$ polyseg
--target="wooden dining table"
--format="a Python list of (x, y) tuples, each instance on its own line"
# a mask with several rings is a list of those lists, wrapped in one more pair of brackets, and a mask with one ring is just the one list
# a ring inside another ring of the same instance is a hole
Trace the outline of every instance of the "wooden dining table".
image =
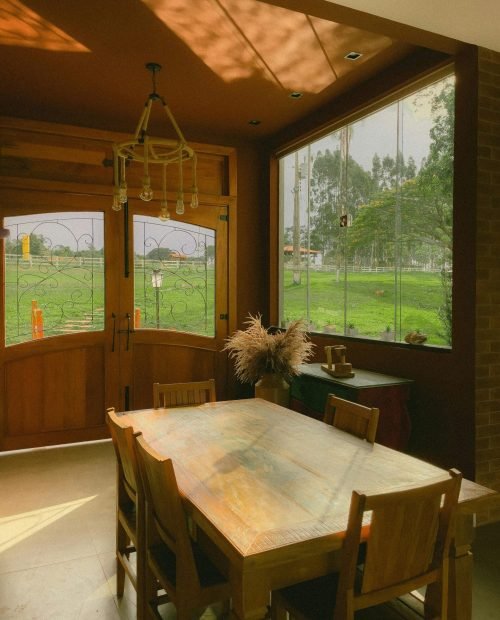
[[(395, 488), (428, 480), (442, 473), (442, 469), (409, 455), (378, 444), (373, 445), (324, 423), (261, 399), (246, 399), (211, 403), (182, 408), (130, 411), (122, 414), (136, 430), (141, 432), (154, 449), (172, 460), (186, 509), (201, 539), (211, 546), (228, 572), (233, 591), (232, 614), (236, 620), (260, 620), (265, 617), (271, 590), (323, 575), (338, 568), (352, 491), (356, 489), (370, 493), (387, 491)], [(472, 559), (470, 548), (473, 532), (473, 514), (489, 504), (496, 492), (464, 479), (460, 496), (456, 536), (451, 553), (449, 619), (470, 620), (472, 601)]]

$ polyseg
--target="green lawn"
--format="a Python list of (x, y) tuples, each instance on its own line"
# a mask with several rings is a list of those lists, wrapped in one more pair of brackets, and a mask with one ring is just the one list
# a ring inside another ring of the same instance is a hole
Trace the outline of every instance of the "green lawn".
[[(429, 344), (446, 345), (445, 331), (437, 312), (443, 301), (440, 273), (417, 272), (404, 272), (396, 292), (393, 273), (368, 273), (348, 272), (345, 287), (345, 273), (319, 272), (302, 273), (300, 284), (293, 284), (293, 271), (285, 270), (283, 304), (285, 322), (305, 316), (314, 326), (312, 330), (320, 332), (327, 331), (324, 326), (334, 326), (337, 333), (344, 334), (344, 325), (354, 324), (359, 336), (379, 338), (382, 331), (388, 326), (397, 328), (397, 340), (402, 339), (408, 331), (419, 330), (427, 335)], [(395, 300), (399, 301), (395, 317)]]
[(31, 323), (32, 301), (36, 301), (38, 306), (43, 312), (44, 336), (55, 335), (75, 331), (91, 331), (103, 329), (104, 321), (104, 289), (103, 268), (96, 266), (92, 269), (80, 266), (79, 261), (71, 258), (63, 258), (56, 264), (45, 263), (31, 265), (23, 260), (19, 264), (7, 263), (6, 270), (5, 304), (6, 312), (6, 344), (14, 344), (31, 339), (32, 329)]
[[(284, 321), (305, 317), (314, 325), (311, 330), (321, 332), (334, 329), (338, 333), (344, 334), (344, 302), (346, 306), (346, 324), (353, 323), (360, 336), (380, 338), (380, 334), (388, 325), (392, 329), (401, 322), (396, 339), (401, 339), (409, 331), (417, 329), (427, 334), (429, 344), (446, 345), (443, 327), (437, 314), (442, 301), (442, 288), (439, 274), (417, 272), (403, 273), (400, 289), (401, 294), (396, 297), (393, 276), (389, 273), (348, 273), (347, 289), (344, 285), (344, 273), (318, 272), (302, 273), (301, 284), (293, 284), (291, 271), (285, 270)], [(7, 344), (13, 344), (31, 339), (31, 304), (34, 299), (43, 311), (45, 336), (74, 331), (102, 330), (104, 325), (104, 276), (102, 266), (90, 270), (69, 259), (64, 263), (30, 267), (29, 263), (9, 264), (6, 270), (6, 314)], [(214, 335), (214, 268), (195, 270), (181, 267), (177, 270), (165, 270), (160, 296), (159, 327), (210, 335)], [(141, 309), (141, 328), (156, 328), (156, 296), (151, 284), (151, 268), (135, 273), (135, 306)], [(395, 297), (400, 300), (399, 313), (395, 323)]]
[[(80, 266), (78, 260), (68, 258), (59, 260), (57, 265), (46, 262), (31, 265), (27, 262), (9, 263), (6, 268), (6, 338), (8, 346), (32, 339), (31, 315), (33, 299), (43, 311), (44, 336), (52, 336), (70, 332), (102, 330), (104, 326), (104, 274), (102, 265), (94, 265), (94, 269)], [(165, 270), (160, 295), (159, 315), (160, 327), (196, 333), (210, 336), (214, 336), (214, 269), (190, 269), (182, 266), (177, 270)], [(151, 269), (136, 272), (135, 283), (135, 307), (141, 310), (141, 328), (156, 328), (156, 297), (151, 282)]]

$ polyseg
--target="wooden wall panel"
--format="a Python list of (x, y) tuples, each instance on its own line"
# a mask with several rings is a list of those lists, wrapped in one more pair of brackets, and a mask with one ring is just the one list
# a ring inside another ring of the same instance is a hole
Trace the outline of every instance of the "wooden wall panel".
[[(143, 408), (152, 406), (152, 386), (154, 382), (169, 383), (203, 380), (213, 378), (213, 370), (216, 365), (216, 356), (222, 354), (211, 350), (178, 345), (134, 345), (133, 382), (135, 408)], [(220, 384), (217, 391), (219, 396), (222, 392)]]
[(28, 357), (5, 364), (4, 372), (4, 392), (5, 430), (7, 436), (38, 433), (41, 431), (43, 415), (43, 383), (39, 360), (34, 357)]
[[(113, 177), (112, 154), (112, 143), (131, 136), (78, 128), (66, 128), (52, 124), (50, 132), (47, 124), (27, 121), (0, 118), (0, 178), (22, 179), (83, 184), (101, 187), (103, 192), (112, 194)], [(230, 148), (191, 144), (198, 154), (197, 173), (197, 185), (200, 193), (217, 196), (228, 194), (227, 159)], [(127, 165), (127, 181), (131, 194), (138, 194), (143, 174), (142, 164)], [(167, 168), (167, 189), (171, 192), (177, 192), (177, 167), (172, 165)], [(153, 188), (161, 188), (161, 166), (151, 165), (150, 172)], [(187, 193), (192, 185), (191, 165), (186, 165), (184, 169), (184, 188)]]
[(12, 439), (18, 436), (40, 435), (37, 445), (44, 445), (43, 435), (60, 432), (59, 442), (64, 444), (66, 431), (104, 426), (104, 358), (102, 348), (79, 347), (73, 349), (28, 356), (6, 362), (4, 368), (4, 405), (6, 438)]

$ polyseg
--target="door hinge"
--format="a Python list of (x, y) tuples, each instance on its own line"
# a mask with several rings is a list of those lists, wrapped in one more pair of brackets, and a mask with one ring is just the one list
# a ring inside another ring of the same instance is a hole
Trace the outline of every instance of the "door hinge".
[(228, 314), (220, 314), (219, 316), (220, 320), (228, 320)]
[(228, 222), (229, 216), (226, 214), (224, 214), (219, 216), (219, 220)]

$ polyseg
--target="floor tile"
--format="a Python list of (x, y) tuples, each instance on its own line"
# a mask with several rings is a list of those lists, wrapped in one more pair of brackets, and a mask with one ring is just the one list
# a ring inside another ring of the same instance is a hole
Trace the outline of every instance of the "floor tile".
[(74, 618), (89, 617), (90, 610), (112, 610), (110, 618), (117, 617), (116, 607), (108, 605), (110, 601), (114, 603), (112, 595), (96, 555), (77, 559), (3, 574), (0, 583), (0, 617), (4, 620), (69, 620)]
[[(116, 596), (115, 516), (116, 461), (112, 444), (108, 441), (12, 453), (0, 455), (0, 472), (2, 487), (2, 501), (0, 505), (0, 619), (5, 620), (88, 620), (92, 618), (111, 620), (136, 620), (136, 594), (131, 582), (126, 578), (124, 595), (120, 600)], [(500, 523), (478, 527), (473, 548), (474, 555), (473, 620), (497, 620), (500, 616)], [(176, 620), (175, 608), (170, 604), (160, 609), (163, 620)], [(220, 610), (208, 608), (197, 615), (204, 620), (215, 620)], [(367, 615), (370, 620), (389, 620), (395, 617), (392, 611), (383, 617)]]

